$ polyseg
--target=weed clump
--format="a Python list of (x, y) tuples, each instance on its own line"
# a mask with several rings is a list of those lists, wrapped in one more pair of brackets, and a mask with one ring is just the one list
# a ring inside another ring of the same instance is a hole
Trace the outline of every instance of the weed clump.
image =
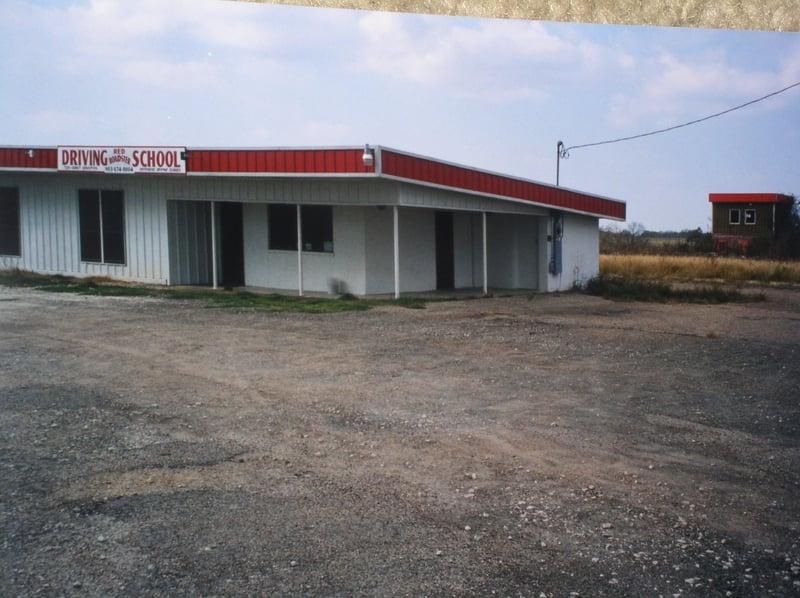
[(662, 303), (671, 302), (716, 304), (734, 302), (747, 302), (762, 301), (766, 299), (764, 293), (751, 293), (745, 294), (733, 288), (726, 288), (719, 286), (703, 286), (680, 288), (674, 288), (663, 282), (651, 280), (635, 279), (606, 275), (602, 274), (589, 280), (583, 290), (588, 294), (602, 297), (607, 299), (625, 301), (658, 302)]

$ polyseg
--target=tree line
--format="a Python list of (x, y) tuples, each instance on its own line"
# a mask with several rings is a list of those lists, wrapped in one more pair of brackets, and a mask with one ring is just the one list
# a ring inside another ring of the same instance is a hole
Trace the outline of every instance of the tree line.
[[(600, 227), (600, 254), (698, 255), (709, 255), (714, 253), (713, 233), (704, 231), (700, 228), (677, 231), (649, 231), (640, 222), (631, 222), (624, 229), (614, 224)], [(796, 197), (786, 217), (777, 221), (774, 237), (754, 238), (747, 253), (748, 257), (761, 257), (779, 259), (800, 259), (800, 200)]]

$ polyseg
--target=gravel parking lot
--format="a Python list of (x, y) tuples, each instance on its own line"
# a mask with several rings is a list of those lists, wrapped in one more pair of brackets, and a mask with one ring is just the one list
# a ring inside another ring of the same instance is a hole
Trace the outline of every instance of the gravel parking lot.
[(265, 596), (799, 596), (800, 585), (800, 290), (767, 290), (768, 302), (719, 306), (618, 303), (579, 294), (520, 296), (431, 303), (424, 311), (386, 306), (359, 313), (309, 315), (208, 308), (200, 301), (90, 297), (0, 287), (0, 520), (0, 596)]

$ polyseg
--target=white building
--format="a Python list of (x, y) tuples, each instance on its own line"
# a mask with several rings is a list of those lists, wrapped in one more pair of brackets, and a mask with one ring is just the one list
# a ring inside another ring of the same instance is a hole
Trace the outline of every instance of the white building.
[(192, 149), (169, 147), (82, 147), (0, 147), (0, 268), (176, 285), (250, 286), (297, 291), (348, 292), (359, 295), (417, 292), (459, 288), (565, 290), (598, 274), (598, 218), (625, 220), (624, 202), (380, 147), (289, 149)]

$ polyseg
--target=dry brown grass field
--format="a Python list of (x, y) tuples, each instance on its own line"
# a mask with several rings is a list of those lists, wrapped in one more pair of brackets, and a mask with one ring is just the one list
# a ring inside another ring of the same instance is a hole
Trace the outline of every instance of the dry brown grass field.
[(675, 281), (711, 281), (738, 284), (759, 283), (796, 284), (800, 283), (800, 262), (756, 259), (746, 259), (735, 257), (624, 255), (600, 255), (600, 270), (603, 275), (670, 282)]

